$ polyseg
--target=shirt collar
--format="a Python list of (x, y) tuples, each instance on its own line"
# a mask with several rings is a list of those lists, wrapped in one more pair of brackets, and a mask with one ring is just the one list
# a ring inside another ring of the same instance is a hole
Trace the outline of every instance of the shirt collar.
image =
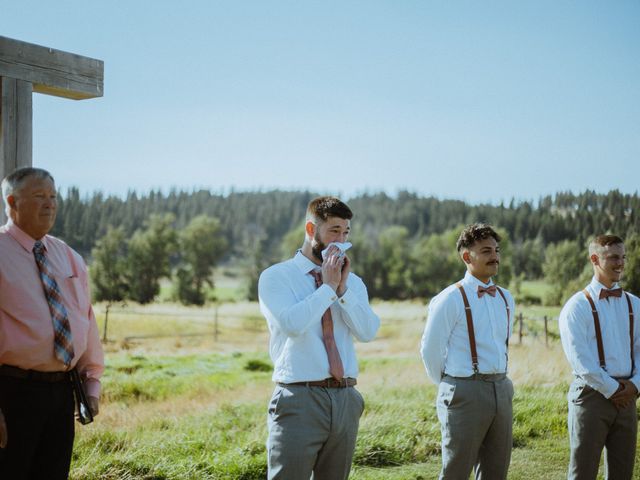
[(298, 250), (295, 255), (293, 259), (294, 263), (299, 269), (303, 274), (307, 274), (315, 269), (320, 268), (320, 266), (316, 264), (309, 259), (304, 255), (302, 254), (301, 250)]
[(463, 284), (474, 288), (478, 286), (487, 287), (493, 285), (494, 285), (493, 280), (494, 279), (490, 279), (488, 283), (486, 284), (475, 277), (468, 271), (467, 271), (462, 281)]
[[(603, 290), (610, 290), (606, 286), (599, 282), (595, 276), (594, 276), (591, 281), (590, 286), (595, 294), (596, 294), (596, 298), (599, 298), (600, 291)], [(612, 285), (611, 289), (614, 289), (619, 288), (619, 283), (617, 282)]]
[[(13, 238), (14, 238), (23, 249), (32, 254), (36, 240), (22, 230), (14, 223), (10, 218), (5, 226), (5, 231)], [(45, 250), (47, 250), (47, 236), (45, 236), (39, 240), (44, 244)]]

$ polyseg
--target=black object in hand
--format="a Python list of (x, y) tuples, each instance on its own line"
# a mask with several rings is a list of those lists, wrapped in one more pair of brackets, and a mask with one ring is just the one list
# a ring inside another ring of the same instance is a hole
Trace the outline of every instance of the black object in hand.
[(84, 391), (83, 382), (76, 368), (75, 368), (70, 371), (70, 375), (73, 388), (76, 406), (76, 419), (83, 425), (93, 422), (94, 419)]

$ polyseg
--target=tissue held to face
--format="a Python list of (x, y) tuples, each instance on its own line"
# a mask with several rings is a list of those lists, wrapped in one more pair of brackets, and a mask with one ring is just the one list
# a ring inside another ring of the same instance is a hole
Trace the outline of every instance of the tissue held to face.
[(312, 244), (312, 251), (314, 256), (321, 261), (323, 260), (322, 253), (331, 243), (343, 243), (347, 241), (350, 231), (350, 220), (337, 217), (329, 217), (326, 221), (315, 224), (314, 234)]

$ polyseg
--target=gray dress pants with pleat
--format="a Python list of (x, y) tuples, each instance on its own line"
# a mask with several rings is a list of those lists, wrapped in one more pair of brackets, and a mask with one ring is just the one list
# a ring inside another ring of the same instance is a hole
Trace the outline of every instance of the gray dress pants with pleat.
[(330, 388), (298, 385), (276, 386), (271, 399), (268, 412), (268, 424), (269, 434), (267, 443), (268, 459), (268, 480), (306, 480), (312, 477), (315, 480), (339, 480), (348, 478), (351, 467), (360, 418), (364, 408), (364, 399), (354, 387), (340, 388)]
[(586, 385), (582, 380), (577, 379), (571, 384), (568, 396), (568, 424), (571, 450), (568, 480), (596, 480), (602, 451), (605, 450), (605, 460), (606, 480), (632, 480), (636, 449), (637, 427), (637, 412), (635, 403), (620, 411), (599, 392)]
[(512, 412), (513, 384), (505, 375), (483, 375), (479, 374), (473, 377), (464, 378), (444, 376), (440, 384), (436, 402), (438, 417), (441, 424), (442, 444), (442, 468), (439, 479), (444, 480), (468, 480), (473, 469), (476, 480), (506, 480), (511, 456), (512, 444)]

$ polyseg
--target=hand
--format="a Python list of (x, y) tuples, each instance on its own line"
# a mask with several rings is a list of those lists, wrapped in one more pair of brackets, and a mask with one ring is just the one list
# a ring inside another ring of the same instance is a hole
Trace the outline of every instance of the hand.
[(336, 292), (342, 279), (342, 270), (344, 257), (340, 255), (341, 253), (340, 249), (334, 245), (331, 245), (328, 250), (322, 265), (322, 273), (323, 283), (329, 285)]
[(4, 448), (7, 446), (8, 436), (7, 428), (5, 419), (3, 414), (1, 410), (0, 411), (0, 448)]
[(619, 381), (620, 386), (616, 393), (610, 397), (610, 399), (616, 408), (620, 410), (627, 408), (630, 404), (635, 403), (637, 397), (638, 391), (634, 384), (628, 380)]
[(88, 405), (90, 409), (93, 416), (95, 417), (99, 412), (99, 398), (92, 396), (88, 396), (87, 399)]
[(345, 254), (344, 258), (343, 256), (344, 262), (342, 267), (341, 278), (340, 282), (336, 291), (339, 297), (343, 296), (347, 289), (347, 281), (350, 271), (350, 260)]

